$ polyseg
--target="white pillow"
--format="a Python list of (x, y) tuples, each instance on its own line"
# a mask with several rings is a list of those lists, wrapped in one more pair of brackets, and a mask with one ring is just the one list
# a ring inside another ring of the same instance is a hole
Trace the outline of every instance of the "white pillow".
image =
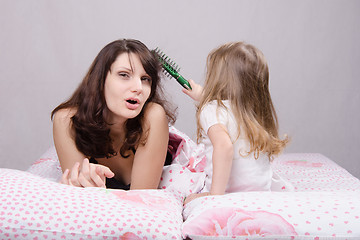
[(101, 238), (116, 239), (181, 239), (182, 209), (182, 197), (177, 193), (166, 190), (136, 190), (128, 191), (97, 188), (81, 188), (60, 184), (23, 171), (8, 169), (0, 169), (0, 239), (97, 239)]

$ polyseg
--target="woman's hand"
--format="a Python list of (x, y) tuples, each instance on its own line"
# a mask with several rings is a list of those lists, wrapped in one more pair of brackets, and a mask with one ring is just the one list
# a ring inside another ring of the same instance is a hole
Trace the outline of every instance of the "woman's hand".
[(184, 205), (185, 205), (195, 199), (201, 197), (210, 195), (210, 193), (208, 192), (204, 192), (202, 193), (195, 193), (191, 194), (187, 197), (186, 197), (184, 201)]
[(114, 177), (114, 174), (109, 168), (102, 165), (89, 163), (89, 161), (86, 157), (81, 164), (77, 161), (71, 169), (72, 170), (66, 169), (64, 172), (60, 181), (60, 183), (79, 187), (101, 187), (105, 188), (106, 178), (110, 178)]
[(200, 101), (203, 94), (203, 87), (200, 85), (196, 83), (191, 79), (188, 80), (192, 89), (190, 90), (183, 88), (182, 90), (186, 95), (190, 96), (193, 100), (198, 101)]

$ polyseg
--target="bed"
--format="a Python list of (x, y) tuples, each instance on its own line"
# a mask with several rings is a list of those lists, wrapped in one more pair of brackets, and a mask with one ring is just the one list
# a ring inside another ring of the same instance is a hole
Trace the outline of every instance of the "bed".
[(206, 178), (202, 171), (204, 162), (203, 149), (184, 134), (170, 126), (170, 147), (174, 157), (173, 164), (164, 168), (159, 190), (133, 190), (129, 191), (95, 188), (78, 188), (57, 183), (61, 172), (54, 148), (48, 150), (25, 171), (0, 168), (0, 239), (217, 239), (312, 239), (316, 240), (335, 239), (360, 239), (360, 181), (324, 155), (316, 153), (290, 153), (284, 154), (275, 159), (273, 165), (274, 173), (290, 185), (279, 184), (275, 190), (270, 192), (244, 192), (198, 198), (183, 207), (184, 198), (191, 193), (200, 191)]

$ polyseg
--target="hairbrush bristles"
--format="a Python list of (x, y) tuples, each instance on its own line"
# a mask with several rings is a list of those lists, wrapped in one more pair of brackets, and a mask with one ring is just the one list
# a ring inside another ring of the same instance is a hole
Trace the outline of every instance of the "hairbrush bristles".
[(158, 57), (160, 62), (161, 62), (165, 75), (169, 77), (171, 76), (177, 80), (180, 85), (187, 89), (191, 89), (191, 87), (189, 83), (183, 76), (179, 74), (180, 69), (178, 65), (173, 61), (165, 54), (158, 48), (157, 47), (154, 51)]

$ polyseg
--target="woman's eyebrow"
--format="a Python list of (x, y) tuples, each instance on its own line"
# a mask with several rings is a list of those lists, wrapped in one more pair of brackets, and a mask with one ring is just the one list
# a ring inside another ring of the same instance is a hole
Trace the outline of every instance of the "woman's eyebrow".
[(117, 67), (116, 70), (124, 70), (128, 71), (133, 72), (133, 69), (131, 68), (120, 66), (121, 67)]

